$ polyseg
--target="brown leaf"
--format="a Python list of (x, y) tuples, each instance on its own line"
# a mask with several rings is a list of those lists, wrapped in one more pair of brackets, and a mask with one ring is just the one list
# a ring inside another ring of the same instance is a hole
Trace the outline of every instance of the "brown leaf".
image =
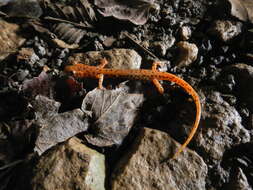
[(100, 8), (104, 9), (104, 10), (99, 12), (105, 16), (112, 16), (118, 19), (127, 20), (137, 25), (142, 25), (146, 23), (148, 19), (151, 8), (152, 9), (158, 10), (159, 9), (158, 5), (154, 3), (154, 0), (136, 0), (126, 1), (106, 0), (95, 0), (94, 4)]
[(251, 21), (249, 22), (253, 23), (253, 1), (251, 0), (228, 0), (231, 5), (231, 14), (239, 19), (243, 21)]
[(126, 137), (134, 123), (134, 121), (138, 112), (138, 109), (143, 102), (144, 98), (142, 94), (134, 93), (129, 93), (125, 88), (120, 88), (113, 90), (105, 90), (95, 89), (87, 94), (83, 101), (82, 108), (84, 112), (92, 113), (92, 117), (95, 121), (90, 131), (94, 132), (92, 136), (91, 134), (85, 136), (88, 141), (92, 144), (98, 146), (110, 146), (115, 144), (118, 145), (123, 141), (124, 137)]

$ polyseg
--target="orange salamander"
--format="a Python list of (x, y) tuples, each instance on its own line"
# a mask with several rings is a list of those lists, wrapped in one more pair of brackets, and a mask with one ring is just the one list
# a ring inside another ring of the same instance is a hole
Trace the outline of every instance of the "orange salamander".
[(174, 82), (181, 87), (193, 98), (196, 108), (196, 116), (195, 121), (188, 137), (184, 143), (180, 147), (177, 151), (172, 158), (176, 158), (184, 149), (189, 143), (193, 137), (197, 130), (200, 121), (201, 113), (201, 105), (199, 97), (197, 93), (187, 82), (173, 74), (165, 72), (161, 72), (157, 70), (157, 66), (161, 64), (157, 62), (153, 63), (152, 70), (144, 69), (115, 69), (103, 68), (108, 63), (106, 59), (102, 59), (100, 65), (96, 66), (91, 66), (83, 64), (78, 63), (65, 67), (65, 71), (72, 73), (74, 77), (81, 78), (95, 78), (99, 79), (98, 88), (103, 88), (102, 84), (103, 82), (104, 76), (112, 78), (113, 77), (119, 77), (133, 79), (141, 80), (152, 81), (160, 93), (163, 94), (164, 90), (162, 86), (159, 82), (159, 80)]

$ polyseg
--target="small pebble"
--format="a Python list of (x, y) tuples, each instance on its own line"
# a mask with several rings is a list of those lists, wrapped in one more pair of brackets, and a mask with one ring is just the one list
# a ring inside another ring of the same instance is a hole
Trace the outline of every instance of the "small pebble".
[(184, 41), (188, 40), (189, 39), (190, 39), (192, 32), (190, 28), (191, 27), (186, 26), (182, 26), (180, 29), (179, 34), (180, 32), (180, 38)]

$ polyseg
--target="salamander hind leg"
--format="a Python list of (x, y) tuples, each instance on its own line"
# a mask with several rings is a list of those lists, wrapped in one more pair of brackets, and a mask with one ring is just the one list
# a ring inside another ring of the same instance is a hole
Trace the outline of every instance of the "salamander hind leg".
[(157, 66), (161, 66), (163, 65), (159, 62), (154, 62), (152, 66), (152, 71), (157, 71)]
[(164, 89), (160, 83), (157, 79), (153, 79), (152, 81), (155, 86), (161, 95), (162, 94), (164, 93)]
[(100, 60), (100, 64), (96, 67), (102, 68), (101, 69), (105, 67), (108, 63), (108, 61), (104, 58)]

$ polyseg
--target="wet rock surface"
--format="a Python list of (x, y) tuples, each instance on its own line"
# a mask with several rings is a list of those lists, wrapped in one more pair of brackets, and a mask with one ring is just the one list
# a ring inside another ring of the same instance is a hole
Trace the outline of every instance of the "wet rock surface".
[(166, 133), (153, 129), (143, 128), (128, 152), (118, 163), (112, 175), (111, 184), (113, 190), (120, 189), (128, 189), (133, 190), (146, 189), (163, 190), (172, 189), (179, 190), (194, 189), (205, 190), (205, 178), (207, 174), (207, 167), (203, 160), (194, 152), (188, 149), (187, 149), (174, 160), (168, 160), (168, 158), (174, 154), (176, 150), (180, 145), (175, 141)]

